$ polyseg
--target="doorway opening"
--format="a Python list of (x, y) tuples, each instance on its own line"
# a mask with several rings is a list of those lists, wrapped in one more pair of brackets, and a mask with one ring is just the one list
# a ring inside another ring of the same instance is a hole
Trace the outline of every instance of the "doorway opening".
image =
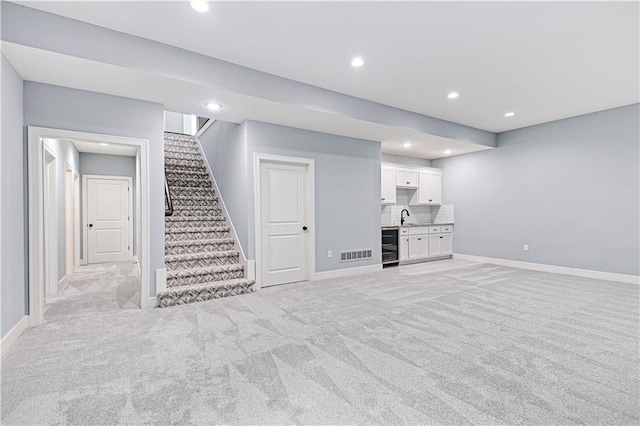
[[(97, 274), (122, 277), (118, 282), (119, 292), (111, 296), (116, 302), (113, 306), (137, 307), (150, 307), (155, 305), (155, 297), (149, 293), (149, 241), (148, 146), (146, 140), (55, 129), (28, 127), (29, 222), (29, 325), (34, 326), (42, 323), (46, 306), (49, 315), (53, 301), (59, 312), (67, 309), (71, 312), (81, 305), (66, 304), (64, 310), (58, 302), (69, 295), (80, 295), (84, 288), (88, 294), (82, 296), (96, 297), (102, 288), (95, 286), (100, 280)], [(106, 156), (128, 156), (133, 169), (133, 178), (103, 174), (91, 180), (92, 175), (81, 171), (81, 157), (85, 152), (105, 157), (96, 167), (112, 164)], [(87, 200), (93, 205), (92, 223), (99, 238), (83, 238), (89, 224), (83, 217), (82, 206)], [(82, 197), (90, 185), (95, 190), (90, 197)], [(88, 265), (88, 256), (84, 253), (92, 253), (92, 264)], [(108, 290), (110, 283), (103, 282), (104, 288)], [(87, 185), (83, 185), (83, 174), (87, 179)], [(95, 306), (109, 305), (103, 301)]]

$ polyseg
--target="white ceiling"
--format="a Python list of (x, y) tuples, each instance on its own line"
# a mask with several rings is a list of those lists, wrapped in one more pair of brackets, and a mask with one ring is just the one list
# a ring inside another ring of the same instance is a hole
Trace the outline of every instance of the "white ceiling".
[[(204, 15), (193, 11), (187, 2), (28, 2), (22, 4), (105, 27), (151, 39), (263, 71), (358, 97), (491, 131), (497, 132), (639, 102), (639, 2), (292, 2), (210, 2), (211, 10)], [(354, 69), (348, 64), (354, 55), (360, 55), (367, 61), (362, 68)], [(452, 101), (445, 97), (452, 89), (461, 93), (460, 98)], [(515, 111), (517, 116), (508, 119), (503, 116), (506, 111)]]
[[(452, 155), (456, 155), (490, 149), (490, 147), (468, 142), (440, 137), (404, 128), (387, 126), (320, 111), (316, 109), (298, 107), (225, 91), (174, 78), (93, 61), (2, 41), (2, 52), (25, 80), (144, 100), (161, 104), (168, 110), (239, 123), (248, 120), (260, 121), (344, 136), (382, 142), (382, 152), (428, 159), (442, 158), (447, 150), (452, 150)], [(113, 147), (77, 146), (80, 152), (114, 153)], [(223, 109), (214, 114), (204, 106), (207, 99), (215, 99), (224, 105)], [(414, 143), (410, 149), (404, 148), (401, 143), (410, 140)], [(135, 155), (134, 151), (115, 155)], [(83, 152), (81, 148), (94, 150)]]
[[(94, 141), (76, 140), (69, 140), (75, 147), (79, 153), (89, 153), (111, 155), (136, 157), (137, 147), (129, 145), (123, 145), (111, 143), (106, 146)], [(51, 140), (45, 138), (45, 142)]]

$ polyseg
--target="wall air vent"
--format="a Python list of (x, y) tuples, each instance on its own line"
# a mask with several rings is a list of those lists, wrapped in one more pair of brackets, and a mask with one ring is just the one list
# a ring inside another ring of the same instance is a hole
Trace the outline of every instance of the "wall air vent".
[(367, 250), (349, 251), (345, 252), (341, 252), (340, 262), (346, 262), (364, 260), (372, 258), (372, 249)]

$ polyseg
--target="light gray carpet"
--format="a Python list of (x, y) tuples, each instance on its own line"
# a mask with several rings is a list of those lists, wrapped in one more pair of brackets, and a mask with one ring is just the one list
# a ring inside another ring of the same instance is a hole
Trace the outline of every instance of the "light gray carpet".
[(79, 312), (56, 316), (40, 327), (26, 332), (2, 360), (2, 424), (111, 424), (115, 423), (246, 424), (594, 424), (639, 424), (639, 286), (451, 260), (391, 269), (371, 275), (269, 288), (256, 293), (166, 309)]
[(60, 284), (57, 294), (48, 296), (45, 311), (45, 319), (50, 320), (71, 314), (87, 314), (100, 311), (109, 311), (139, 308), (140, 283), (136, 265), (131, 262), (121, 262), (117, 263), (95, 264), (80, 267), (75, 274)]

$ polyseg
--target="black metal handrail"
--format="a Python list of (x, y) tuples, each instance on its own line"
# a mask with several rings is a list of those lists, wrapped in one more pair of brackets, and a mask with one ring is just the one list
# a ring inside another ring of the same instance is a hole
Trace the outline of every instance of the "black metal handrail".
[(174, 211), (170, 192), (167, 179), (165, 174), (164, 184), (165, 188), (165, 216), (170, 216), (172, 215)]

